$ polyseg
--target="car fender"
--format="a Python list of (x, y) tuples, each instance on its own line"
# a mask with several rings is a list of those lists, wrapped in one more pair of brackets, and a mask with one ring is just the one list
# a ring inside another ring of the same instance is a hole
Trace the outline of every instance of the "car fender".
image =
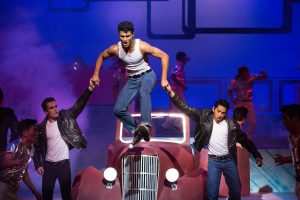
[(72, 199), (81, 200), (102, 200), (100, 199), (107, 200), (121, 200), (121, 192), (120, 183), (118, 177), (114, 182), (113, 187), (110, 189), (107, 188), (105, 184), (105, 178), (104, 180), (103, 170), (99, 170), (91, 166), (88, 166), (88, 167), (80, 171), (76, 176), (72, 185)]
[(160, 200), (180, 199), (197, 200), (204, 200), (206, 196), (206, 179), (207, 175), (206, 171), (201, 168), (199, 168), (194, 170), (188, 174), (181, 177), (177, 180), (177, 190), (172, 190), (169, 182), (166, 180), (159, 197), (157, 198)]

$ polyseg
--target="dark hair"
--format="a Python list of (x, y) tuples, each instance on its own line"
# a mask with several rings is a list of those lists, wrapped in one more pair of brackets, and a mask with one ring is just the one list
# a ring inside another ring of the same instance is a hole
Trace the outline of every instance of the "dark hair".
[(298, 117), (296, 118), (300, 119), (300, 105), (298, 104), (289, 104), (287, 105), (283, 105), (281, 108), (281, 112), (284, 113), (290, 117)]
[(18, 132), (20, 136), (22, 136), (24, 131), (29, 130), (32, 125), (36, 125), (37, 124), (37, 120), (33, 119), (23, 119), (25, 120), (21, 120), (18, 124)]
[(43, 111), (47, 111), (47, 103), (51, 102), (56, 101), (53, 97), (48, 97), (44, 99), (41, 105), (41, 106), (43, 110)]
[(181, 51), (180, 51), (178, 52), (177, 52), (176, 56), (176, 60), (179, 60), (185, 57), (187, 57), (186, 53)]
[(247, 66), (240, 66), (238, 69), (238, 73), (239, 75), (245, 72), (249, 72), (249, 70)]
[(4, 95), (3, 96), (3, 92), (1, 88), (0, 89), (0, 105), (2, 103)]
[(216, 101), (214, 106), (216, 109), (219, 105), (225, 107), (227, 109), (226, 113), (228, 111), (230, 107), (229, 103), (225, 100), (221, 99), (221, 100)]
[(125, 33), (129, 31), (133, 33), (134, 33), (134, 26), (132, 22), (128, 21), (122, 21), (124, 22), (120, 22), (118, 25), (118, 32), (122, 32), (121, 31), (125, 32)]
[(241, 121), (247, 118), (248, 110), (246, 107), (242, 106), (238, 107), (233, 110), (233, 119), (237, 121)]

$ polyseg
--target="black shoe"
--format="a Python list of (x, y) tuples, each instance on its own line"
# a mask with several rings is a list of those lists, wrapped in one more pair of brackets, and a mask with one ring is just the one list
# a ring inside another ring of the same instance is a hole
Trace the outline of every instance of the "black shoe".
[(151, 127), (150, 127), (146, 125), (142, 124), (140, 125), (139, 125), (138, 129), (142, 136), (145, 141), (148, 142), (150, 141), (150, 137), (149, 134), (150, 136)]
[(135, 136), (130, 144), (129, 144), (128, 148), (132, 149), (132, 148), (138, 144), (142, 139), (143, 138), (141, 134), (138, 132), (134, 134), (136, 135)]

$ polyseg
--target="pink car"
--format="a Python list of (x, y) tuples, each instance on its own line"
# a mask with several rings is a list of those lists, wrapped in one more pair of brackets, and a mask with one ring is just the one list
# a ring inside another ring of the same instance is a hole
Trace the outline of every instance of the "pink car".
[[(73, 199), (86, 200), (100, 199), (111, 200), (168, 200), (173, 199), (180, 200), (198, 200), (205, 199), (205, 193), (206, 171), (199, 167), (199, 160), (193, 156), (193, 150), (190, 145), (190, 134), (188, 118), (184, 114), (152, 113), (152, 125), (151, 142), (146, 142), (142, 141), (132, 149), (128, 148), (129, 143), (133, 140), (133, 136), (125, 131), (121, 122), (117, 121), (116, 141), (108, 147), (108, 162), (104, 170), (99, 170), (91, 166), (84, 169), (76, 176), (72, 188), (72, 195)], [(165, 129), (161, 126), (168, 118), (175, 121), (176, 128)], [(140, 114), (132, 114), (139, 121)]]

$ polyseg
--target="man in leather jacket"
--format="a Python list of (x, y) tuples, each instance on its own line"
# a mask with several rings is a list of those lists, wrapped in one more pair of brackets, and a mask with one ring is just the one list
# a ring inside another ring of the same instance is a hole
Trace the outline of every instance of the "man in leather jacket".
[(61, 195), (63, 200), (71, 200), (71, 171), (69, 157), (69, 150), (75, 147), (76, 149), (81, 150), (86, 148), (87, 142), (82, 133), (76, 121), (77, 117), (83, 110), (96, 85), (90, 80), (89, 86), (72, 107), (68, 109), (63, 109), (59, 111), (55, 99), (51, 97), (46, 98), (42, 103), (42, 107), (46, 115), (45, 119), (43, 121), (38, 127), (40, 135), (38, 144), (36, 147), (35, 153), (33, 158), (35, 167), (37, 171), (42, 177), (42, 194), (44, 200), (53, 199), (53, 193), (56, 180), (57, 178), (60, 185)]
[(182, 100), (174, 93), (169, 85), (165, 89), (169, 92), (171, 101), (174, 105), (189, 117), (197, 122), (197, 125), (195, 129), (195, 139), (194, 146), (199, 152), (203, 147), (208, 146), (208, 164), (207, 185), (206, 192), (208, 200), (218, 200), (219, 186), (222, 172), (224, 174), (225, 180), (229, 190), (229, 200), (241, 200), (241, 185), (237, 167), (237, 154), (236, 143), (238, 142), (250, 152), (254, 157), (258, 166), (262, 166), (262, 157), (253, 143), (247, 137), (247, 135), (242, 132), (238, 124), (232, 120), (226, 118), (227, 112), (229, 108), (229, 103), (225, 100), (218, 100), (212, 109), (198, 109), (190, 107), (187, 103)]

